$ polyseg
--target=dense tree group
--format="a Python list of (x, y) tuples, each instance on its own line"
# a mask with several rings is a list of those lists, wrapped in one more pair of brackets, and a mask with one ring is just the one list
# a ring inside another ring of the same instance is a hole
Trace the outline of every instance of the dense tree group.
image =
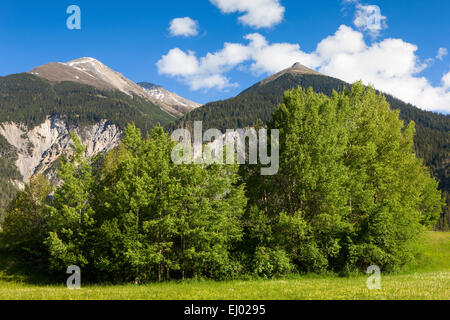
[[(331, 96), (333, 91), (341, 92), (346, 88), (350, 88), (349, 84), (341, 80), (321, 75), (296, 75), (287, 73), (275, 80), (267, 83), (258, 83), (244, 91), (234, 98), (207, 104), (201, 108), (194, 110), (175, 122), (167, 125), (168, 130), (172, 130), (179, 127), (190, 127), (193, 121), (199, 120), (203, 122), (204, 127), (215, 128), (222, 130), (233, 128), (243, 128), (247, 126), (253, 126), (259, 123), (266, 123), (271, 120), (273, 111), (283, 100), (283, 93), (287, 90), (295, 89), (299, 86), (306, 88), (312, 87), (315, 92)], [(425, 164), (431, 169), (433, 176), (439, 181), (439, 189), (450, 194), (450, 115), (445, 115), (424, 111), (391, 96), (386, 94), (386, 99), (392, 109), (400, 111), (399, 117), (407, 124), (413, 120), (416, 125), (416, 134), (414, 140), (417, 156), (424, 159)], [(450, 198), (447, 198), (447, 213), (450, 209)], [(450, 214), (441, 220), (450, 222)]]
[(350, 92), (334, 93), (331, 98), (311, 91), (295, 90), (285, 93), (284, 103), (275, 110), (270, 127), (280, 129), (280, 173), (272, 177), (262, 177), (254, 173), (251, 167), (244, 169), (247, 181), (251, 209), (248, 213), (249, 238), (258, 250), (270, 250), (275, 248), (303, 271), (363, 269), (373, 263), (391, 271), (413, 258), (412, 244), (424, 226), (431, 228), (441, 213), (442, 199), (435, 180), (431, 178), (428, 170), (415, 155), (413, 142), (414, 128), (413, 122), (403, 130), (403, 122), (398, 119), (398, 111), (392, 111), (383, 96), (379, 95), (372, 89), (366, 89), (360, 84), (355, 84)]
[(46, 260), (50, 272), (61, 273), (70, 265), (78, 265), (91, 280), (117, 281), (142, 281), (205, 276), (219, 278), (238, 272), (238, 267), (233, 264), (232, 254), (235, 243), (242, 238), (241, 218), (246, 204), (243, 186), (238, 184), (237, 167), (213, 164), (209, 166), (191, 165), (177, 166), (171, 162), (171, 150), (175, 145), (161, 127), (156, 127), (148, 138), (142, 139), (140, 131), (134, 125), (130, 125), (120, 146), (106, 155), (101, 171), (94, 173), (91, 162), (83, 157), (84, 149), (77, 136), (73, 134), (74, 152), (69, 161), (62, 161), (59, 173), (62, 183), (46, 206), (42, 206), (51, 190), (42, 186), (42, 177), (34, 177), (25, 190), (19, 194), (8, 209), (3, 224), (6, 243), (12, 249), (37, 255)]
[(100, 169), (93, 170), (93, 160), (83, 158), (84, 148), (76, 135), (72, 136), (74, 153), (62, 164), (59, 173), (61, 184), (50, 197), (50, 187), (43, 177), (34, 177), (26, 188), (9, 206), (3, 224), (4, 245), (13, 253), (25, 254), (44, 265), (49, 272), (62, 275), (67, 267), (74, 264), (81, 267), (84, 275), (93, 281), (134, 282), (205, 277), (219, 279), (247, 276), (269, 277), (297, 272), (349, 271), (364, 270), (370, 265), (377, 264), (385, 270), (395, 270), (414, 258), (414, 245), (423, 231), (432, 227), (441, 213), (443, 202), (436, 182), (414, 152), (414, 122), (405, 128), (396, 111), (392, 111), (383, 96), (360, 84), (355, 84), (351, 91), (333, 92), (330, 97), (300, 88), (285, 93), (284, 102), (274, 112), (269, 128), (280, 130), (280, 172), (273, 176), (260, 176), (260, 165), (177, 165), (170, 160), (174, 144), (159, 125), (144, 140), (139, 129), (130, 124), (121, 145), (104, 156)]

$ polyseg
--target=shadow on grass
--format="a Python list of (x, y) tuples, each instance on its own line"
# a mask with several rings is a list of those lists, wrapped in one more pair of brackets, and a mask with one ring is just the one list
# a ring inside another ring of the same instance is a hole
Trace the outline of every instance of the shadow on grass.
[(25, 263), (19, 258), (4, 249), (0, 249), (0, 281), (7, 282), (19, 283), (23, 283), (31, 285), (54, 285), (59, 283), (50, 275), (46, 274), (42, 267), (42, 263), (38, 261), (29, 264)]

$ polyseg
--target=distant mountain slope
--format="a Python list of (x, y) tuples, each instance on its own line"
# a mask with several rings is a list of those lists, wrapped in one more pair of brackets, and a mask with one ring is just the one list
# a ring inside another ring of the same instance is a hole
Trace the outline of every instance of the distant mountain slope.
[(140, 86), (139, 86), (119, 73), (111, 69), (96, 59), (87, 57), (89, 58), (81, 58), (65, 63), (58, 62), (56, 63), (50, 63), (37, 67), (30, 71), (30, 73), (53, 82), (60, 82), (67, 81), (76, 82), (92, 86), (100, 90), (117, 90), (131, 96), (136, 95), (144, 98), (147, 96)]
[[(180, 127), (191, 127), (192, 121), (199, 120), (204, 121), (204, 128), (216, 128), (223, 131), (229, 128), (241, 128), (255, 125), (258, 121), (265, 123), (271, 119), (272, 112), (277, 105), (282, 102), (283, 92), (300, 86), (304, 88), (312, 87), (314, 91), (330, 95), (333, 90), (340, 91), (352, 85), (338, 79), (322, 75), (299, 64), (295, 64), (294, 66), (264, 80), (245, 90), (236, 97), (226, 100), (209, 103), (193, 111), (175, 122), (168, 125), (166, 129), (170, 131)], [(399, 109), (401, 118), (407, 122), (415, 121), (417, 129), (415, 142), (418, 156), (424, 159), (426, 164), (432, 169), (434, 175), (439, 179), (442, 190), (450, 191), (450, 116), (423, 111), (409, 104), (403, 102), (389, 95), (385, 96), (393, 109)]]
[(146, 82), (141, 82), (137, 84), (144, 89), (148, 95), (151, 101), (157, 105), (162, 105), (173, 114), (179, 115), (181, 116), (201, 106), (200, 104), (194, 102), (187, 99), (181, 97), (175, 93), (169, 91), (162, 87), (158, 85)]
[[(159, 107), (164, 111), (172, 115), (174, 119), (183, 115), (199, 106), (199, 104), (192, 102), (166, 90), (164, 88), (146, 83), (139, 85), (128, 79), (120, 73), (113, 70), (94, 58), (86, 57), (64, 63), (60, 62), (49, 63), (35, 68), (28, 73), (30, 73), (53, 83), (63, 82), (67, 81), (80, 83), (94, 87), (99, 90), (106, 91), (119, 91), (131, 97), (136, 96), (146, 100)], [(155, 89), (159, 92), (155, 96)]]

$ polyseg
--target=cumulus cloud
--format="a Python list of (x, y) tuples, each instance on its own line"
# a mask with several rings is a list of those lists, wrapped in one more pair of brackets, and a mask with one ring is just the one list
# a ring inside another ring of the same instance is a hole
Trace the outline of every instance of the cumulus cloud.
[(443, 76), (442, 80), (444, 87), (445, 88), (450, 89), (450, 72), (447, 73), (447, 74)]
[[(319, 64), (315, 66), (322, 73), (342, 79), (348, 82), (362, 80), (367, 84), (373, 84), (377, 89), (395, 96), (405, 101), (427, 110), (450, 112), (450, 91), (444, 86), (433, 87), (427, 79), (419, 74), (428, 66), (421, 61), (416, 54), (418, 47), (399, 39), (388, 39), (368, 45), (364, 41), (362, 36), (356, 36), (359, 32), (345, 26), (341, 26), (335, 35), (323, 40), (313, 54), (319, 54)], [(359, 48), (358, 50), (343, 52), (336, 48), (341, 43), (344, 48), (350, 38), (356, 39), (355, 46)], [(329, 45), (335, 43), (324, 51), (320, 49), (324, 43)], [(338, 38), (346, 40), (336, 41)]]
[(189, 17), (185, 17), (183, 18), (177, 18), (173, 19), (170, 23), (169, 31), (172, 36), (182, 36), (187, 37), (194, 36), (198, 35), (198, 22), (194, 20)]
[(191, 51), (185, 52), (178, 48), (172, 49), (157, 62), (157, 66), (159, 74), (167, 75), (178, 79), (189, 85), (192, 90), (196, 90), (203, 89), (208, 90), (213, 88), (221, 90), (231, 87), (235, 87), (239, 84), (231, 82), (225, 74), (234, 68), (241, 69), (243, 63), (251, 62), (250, 68), (255, 74), (274, 73), (289, 66), (298, 61), (308, 61), (313, 57), (302, 52), (298, 44), (280, 43), (270, 44), (263, 36), (258, 33), (249, 34), (244, 37), (248, 42), (247, 44), (229, 43), (225, 43), (223, 49), (213, 53), (208, 53), (204, 56), (199, 58)]
[(238, 19), (242, 24), (255, 28), (264, 28), (271, 27), (278, 24), (283, 20), (285, 9), (281, 4), (279, 0), (210, 0), (211, 3), (219, 8), (222, 12), (227, 14), (236, 12), (243, 13)]
[(438, 59), (442, 61), (444, 57), (448, 55), (448, 50), (445, 48), (439, 48), (438, 53), (436, 57)]
[(228, 78), (224, 76), (224, 72), (228, 71), (240, 61), (239, 55), (241, 50), (240, 45), (232, 44), (226, 44), (223, 50), (214, 54), (209, 53), (204, 57), (200, 59), (196, 57), (195, 53), (191, 51), (185, 52), (178, 48), (172, 49), (157, 62), (157, 66), (159, 74), (164, 74), (179, 79), (188, 85), (193, 90), (198, 90), (202, 89), (207, 90), (214, 88), (218, 90), (223, 90), (227, 88), (237, 86), (237, 84), (230, 82)]
[(162, 57), (162, 58), (157, 64), (158, 69), (161, 74), (165, 74), (171, 76), (186, 76), (193, 75), (197, 73), (199, 67), (197, 59), (194, 52), (190, 51), (186, 53), (178, 48), (170, 50), (168, 54)]
[(319, 42), (315, 50), (311, 52), (304, 52), (298, 43), (270, 43), (265, 37), (258, 33), (249, 34), (245, 36), (245, 43), (226, 43), (222, 49), (201, 57), (190, 51), (185, 52), (177, 48), (171, 50), (158, 61), (157, 65), (159, 73), (174, 77), (188, 84), (192, 90), (224, 89), (238, 85), (228, 78), (227, 73), (232, 70), (239, 70), (248, 69), (257, 74), (272, 74), (290, 66), (296, 62), (300, 62), (304, 65), (327, 75), (341, 79), (350, 83), (361, 80), (365, 83), (374, 85), (378, 89), (424, 109), (450, 113), (450, 72), (443, 77), (441, 86), (434, 86), (424, 77), (420, 73), (427, 67), (427, 63), (421, 61), (417, 55), (418, 46), (399, 39), (386, 39), (368, 44), (364, 39), (362, 32), (342, 24), (335, 33)]

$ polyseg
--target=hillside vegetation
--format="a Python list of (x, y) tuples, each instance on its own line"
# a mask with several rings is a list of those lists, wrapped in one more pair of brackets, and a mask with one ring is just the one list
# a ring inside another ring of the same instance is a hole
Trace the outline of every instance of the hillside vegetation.
[(0, 77), (0, 122), (15, 122), (22, 123), (31, 128), (42, 123), (48, 116), (58, 115), (69, 123), (79, 125), (92, 124), (105, 119), (110, 121), (123, 129), (130, 123), (134, 122), (138, 128), (148, 131), (159, 123), (163, 126), (176, 118), (163, 111), (157, 106), (148, 101), (136, 96), (132, 97), (118, 91), (99, 90), (93, 87), (73, 82), (67, 82), (51, 83), (31, 74), (24, 73)]

